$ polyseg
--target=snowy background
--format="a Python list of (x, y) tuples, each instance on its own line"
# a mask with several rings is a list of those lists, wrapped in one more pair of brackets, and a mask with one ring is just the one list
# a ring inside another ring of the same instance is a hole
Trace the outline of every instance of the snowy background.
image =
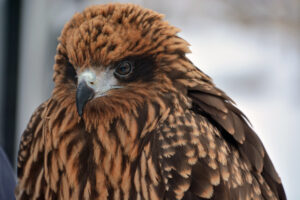
[[(182, 30), (180, 35), (191, 44), (192, 54), (189, 54), (190, 59), (203, 71), (213, 78), (217, 86), (222, 89), (235, 100), (239, 108), (247, 115), (265, 146), (282, 179), (289, 200), (300, 199), (299, 187), (300, 173), (300, 134), (298, 130), (300, 122), (300, 20), (300, 0), (226, 0), (222, 1), (212, 0), (171, 0), (167, 1), (157, 0), (147, 1), (137, 0), (135, 1), (118, 1), (122, 2), (133, 2), (165, 14), (168, 21)], [(57, 39), (64, 24), (76, 12), (82, 11), (87, 5), (111, 2), (112, 1), (54, 0), (23, 0), (22, 9), (20, 61), (18, 103), (18, 116), (17, 121), (19, 138), (28, 121), (30, 116), (36, 107), (50, 96), (53, 87), (52, 78), (54, 58)], [(19, 139), (16, 143), (16, 149), (19, 142)]]

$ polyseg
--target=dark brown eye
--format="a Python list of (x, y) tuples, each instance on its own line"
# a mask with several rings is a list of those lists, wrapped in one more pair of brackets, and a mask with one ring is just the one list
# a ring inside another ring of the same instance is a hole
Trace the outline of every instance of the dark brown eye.
[(124, 62), (120, 62), (118, 66), (116, 67), (115, 71), (115, 75), (116, 75), (123, 78), (128, 76), (132, 71), (132, 63), (128, 61), (122, 61)]

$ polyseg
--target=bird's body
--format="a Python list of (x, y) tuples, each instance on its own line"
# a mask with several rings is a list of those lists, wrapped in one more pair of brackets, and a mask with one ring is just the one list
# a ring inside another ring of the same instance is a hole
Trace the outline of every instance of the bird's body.
[(70, 22), (64, 27), (57, 50), (54, 78), (55, 86), (52, 96), (37, 109), (22, 137), (18, 161), (18, 175), (19, 181), (16, 193), (17, 199), (183, 199), (187, 200), (208, 199), (286, 199), (280, 180), (262, 144), (247, 122), (244, 115), (233, 105), (233, 101), (223, 92), (214, 86), (210, 78), (194, 66), (185, 55), (189, 51), (187, 43), (175, 34), (179, 31), (162, 20), (162, 16), (152, 11), (128, 4), (112, 4), (90, 7), (80, 14), (76, 14)]

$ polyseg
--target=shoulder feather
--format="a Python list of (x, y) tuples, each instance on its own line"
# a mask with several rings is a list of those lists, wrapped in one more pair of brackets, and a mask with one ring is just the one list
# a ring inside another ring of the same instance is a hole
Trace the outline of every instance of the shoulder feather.
[[(235, 106), (233, 101), (222, 91), (215, 87), (202, 87), (198, 85), (188, 89), (188, 96), (191, 98), (194, 112), (207, 118), (211, 123), (217, 127), (225, 140), (231, 145), (237, 149), (241, 157), (245, 161), (252, 172), (262, 176), (278, 199), (286, 199), (283, 187), (280, 179), (262, 143), (256, 134), (250, 126), (249, 122), (245, 115)], [(264, 188), (261, 186), (262, 193), (264, 193)], [(207, 84), (212, 85), (212, 83), (204, 83)]]

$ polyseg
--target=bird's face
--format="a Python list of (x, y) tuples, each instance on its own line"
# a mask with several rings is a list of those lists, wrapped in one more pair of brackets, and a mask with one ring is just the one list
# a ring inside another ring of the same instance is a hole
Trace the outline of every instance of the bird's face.
[[(188, 45), (185, 41), (176, 35), (179, 30), (164, 21), (162, 15), (150, 10), (144, 9), (138, 6), (129, 4), (110, 4), (106, 5), (94, 6), (86, 9), (83, 13), (76, 14), (65, 26), (60, 37), (60, 42), (57, 49), (56, 62), (54, 68), (54, 79), (55, 83), (54, 96), (65, 104), (76, 105), (76, 109), (79, 116), (84, 118), (85, 114), (89, 114), (89, 120), (93, 118), (97, 119), (105, 114), (114, 115), (124, 112), (131, 112), (135, 108), (144, 106), (146, 101), (156, 101), (161, 96), (171, 91), (175, 88), (175, 79), (188, 70), (190, 70), (180, 64), (180, 59), (185, 59), (185, 53), (189, 52)], [(163, 107), (165, 103), (158, 103)]]
[[(110, 90), (114, 89), (118, 89), (122, 88), (122, 87), (118, 81), (114, 74), (114, 71), (119, 71), (115, 69), (108, 68), (105, 70), (98, 70), (94, 68), (89, 68), (91, 69), (86, 69), (82, 72), (78, 73), (78, 82), (76, 96), (76, 104), (78, 113), (80, 116), (82, 115), (84, 106), (87, 102), (89, 100), (93, 98), (97, 98), (105, 96)], [(122, 71), (123, 69), (123, 74), (127, 76), (127, 74), (125, 67), (121, 68)], [(131, 70), (131, 66), (127, 66), (128, 68), (127, 70)]]
[(151, 84), (155, 79), (154, 75), (155, 65), (153, 61), (149, 58), (128, 58), (123, 60), (113, 63), (107, 66), (94, 66), (86, 68), (77, 71), (77, 78), (76, 103), (78, 113), (81, 117), (84, 107), (87, 102), (93, 99), (99, 99), (105, 97), (109, 97), (115, 94), (122, 94), (125, 99), (127, 93), (133, 92), (138, 89), (138, 85), (143, 85), (142, 87), (149, 85), (149, 90)]

